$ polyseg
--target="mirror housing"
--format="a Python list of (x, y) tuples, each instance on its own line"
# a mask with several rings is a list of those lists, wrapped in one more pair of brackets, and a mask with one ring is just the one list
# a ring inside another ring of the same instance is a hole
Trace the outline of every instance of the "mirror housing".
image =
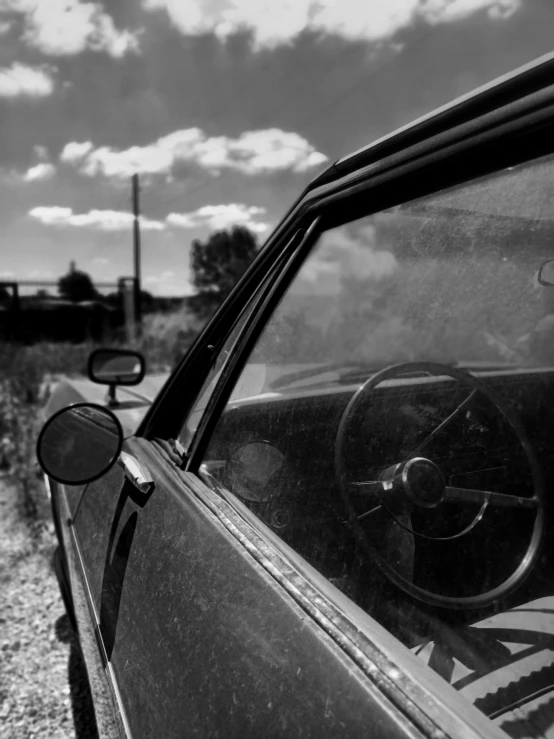
[(52, 479), (65, 485), (81, 485), (94, 481), (109, 471), (118, 459), (121, 452), (124, 436), (121, 425), (117, 417), (106, 408), (99, 405), (87, 403), (78, 403), (62, 409), (49, 418), (40, 432), (37, 443), (37, 457), (42, 470)]
[(105, 384), (109, 386), (107, 398), (107, 405), (113, 407), (119, 405), (115, 393), (115, 387), (120, 384), (129, 386), (139, 384), (144, 379), (146, 366), (145, 359), (141, 353), (129, 350), (106, 348), (99, 348), (90, 354), (88, 362), (88, 376), (91, 381), (100, 384)]
[(554, 259), (550, 259), (543, 262), (540, 267), (537, 277), (539, 284), (546, 286), (554, 286)]

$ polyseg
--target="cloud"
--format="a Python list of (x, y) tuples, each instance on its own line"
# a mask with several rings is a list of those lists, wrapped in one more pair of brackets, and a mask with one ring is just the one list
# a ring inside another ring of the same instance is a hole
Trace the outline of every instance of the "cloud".
[(215, 173), (225, 169), (231, 169), (250, 175), (287, 170), (301, 173), (326, 162), (328, 157), (318, 151), (297, 133), (283, 131), (277, 128), (246, 132), (235, 138), (223, 136), (207, 137), (200, 128), (190, 128), (173, 132), (146, 146), (133, 146), (123, 151), (104, 146), (92, 150), (89, 142), (82, 143), (70, 142), (62, 149), (61, 160), (68, 162), (80, 162), (79, 168), (82, 173), (91, 176), (101, 174), (108, 177), (127, 179), (136, 172), (155, 175), (168, 174), (177, 163), (193, 163)]
[(148, 275), (143, 278), (143, 287), (153, 294), (161, 296), (181, 296), (193, 294), (194, 291), (188, 279), (188, 274), (185, 272), (175, 272), (170, 270), (166, 270), (160, 274)]
[(351, 235), (346, 228), (338, 228), (325, 232), (322, 237), (317, 251), (312, 259), (307, 261), (300, 271), (296, 289), (320, 294), (337, 295), (342, 291), (342, 279), (378, 281), (391, 276), (399, 266), (393, 253), (385, 249), (380, 249), (374, 226), (370, 224), (362, 228), (359, 228), (355, 236)]
[(92, 260), (92, 264), (103, 266), (110, 264), (110, 260), (104, 257), (97, 257)]
[(269, 227), (267, 223), (255, 220), (255, 217), (266, 213), (266, 209), (254, 206), (249, 206), (242, 204), (233, 203), (222, 205), (207, 205), (188, 213), (170, 213), (166, 218), (167, 224), (186, 229), (205, 228), (212, 230), (224, 230), (236, 225), (245, 226), (255, 233), (261, 233), (267, 231)]
[(32, 148), (36, 156), (39, 160), (40, 161), (47, 161), (48, 159), (48, 149), (44, 146), (40, 145), (36, 145)]
[(49, 55), (70, 55), (77, 54), (87, 49), (105, 52), (113, 57), (118, 58), (138, 49), (138, 40), (136, 35), (127, 30), (117, 30), (112, 19), (103, 9), (102, 4), (95, 2), (79, 2), (79, 0), (0, 0), (0, 20), (3, 13), (18, 14), (23, 18), (24, 27), (23, 40), (29, 45)]
[(16, 97), (20, 96), (39, 97), (49, 96), (53, 92), (54, 86), (54, 82), (51, 76), (41, 68), (33, 67), (16, 62), (7, 68), (0, 68), (0, 97)]
[(50, 163), (40, 163), (28, 169), (22, 178), (27, 182), (49, 179), (49, 178), (53, 177), (56, 171), (55, 167)]
[(7, 34), (10, 29), (11, 29), (12, 25), (10, 22), (0, 22), (0, 36)]
[[(39, 221), (45, 225), (62, 227), (66, 226), (90, 228), (103, 231), (115, 231), (130, 230), (133, 219), (133, 215), (127, 212), (108, 210), (91, 210), (87, 213), (77, 214), (69, 207), (49, 206), (37, 206), (29, 211), (29, 216)], [(141, 229), (162, 231), (166, 228), (164, 222), (141, 218)]]
[(432, 23), (450, 22), (462, 19), (480, 10), (487, 10), (490, 17), (495, 18), (507, 18), (514, 14), (521, 6), (521, 0), (426, 0), (423, 6), (423, 12), (425, 19)]
[(234, 33), (244, 30), (252, 31), (256, 47), (272, 47), (289, 42), (305, 30), (328, 34), (338, 34), (348, 39), (375, 41), (386, 39), (418, 20), (434, 24), (459, 20), (479, 11), (487, 11), (492, 18), (508, 17), (520, 8), (522, 0), (339, 0), (228, 0), (224, 3), (211, 0), (143, 0), (143, 6), (150, 11), (165, 10), (171, 21), (183, 34), (194, 35), (212, 32), (223, 39)]
[(60, 155), (60, 160), (64, 162), (76, 162), (83, 159), (93, 148), (93, 143), (89, 141), (80, 143), (76, 142), (70, 142), (65, 146)]
[(149, 276), (144, 279), (144, 284), (158, 285), (172, 280), (175, 276), (174, 272), (168, 270), (159, 275), (155, 276)]

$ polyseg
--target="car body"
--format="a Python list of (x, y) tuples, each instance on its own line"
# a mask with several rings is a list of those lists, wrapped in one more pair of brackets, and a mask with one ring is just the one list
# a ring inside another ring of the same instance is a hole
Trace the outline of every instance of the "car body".
[[(59, 540), (57, 570), (68, 609), (78, 627), (102, 733), (134, 737), (519, 737), (554, 736), (554, 594), (551, 539), (554, 468), (554, 297), (542, 271), (554, 252), (554, 57), (546, 57), (337, 162), (310, 185), (281, 222), (243, 278), (170, 377), (147, 378), (136, 388), (117, 388), (120, 405), (111, 407), (123, 426), (125, 458), (89, 484), (67, 485), (47, 476)], [(106, 405), (104, 390), (87, 381), (66, 381), (50, 397), (47, 417), (81, 401)]]

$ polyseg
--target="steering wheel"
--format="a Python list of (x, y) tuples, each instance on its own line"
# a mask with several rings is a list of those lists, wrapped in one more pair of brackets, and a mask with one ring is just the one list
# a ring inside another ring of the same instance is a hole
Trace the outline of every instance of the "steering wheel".
[[(335, 445), (335, 465), (337, 486), (348, 511), (348, 522), (359, 544), (368, 551), (381, 569), (394, 584), (413, 597), (428, 604), (455, 609), (469, 609), (487, 606), (511, 593), (523, 582), (537, 561), (545, 530), (545, 500), (544, 487), (540, 465), (523, 425), (508, 404), (484, 383), (465, 370), (434, 362), (410, 362), (391, 366), (373, 375), (352, 396), (340, 420)], [(535, 518), (529, 544), (525, 553), (515, 571), (499, 585), (481, 594), (461, 597), (443, 595), (420, 587), (399, 573), (377, 550), (360, 523), (360, 519), (368, 513), (358, 516), (352, 502), (352, 493), (355, 489), (358, 494), (378, 495), (383, 507), (401, 527), (415, 536), (438, 541), (446, 541), (467, 535), (481, 520), (488, 505), (501, 507), (534, 509)], [(344, 457), (345, 444), (351, 432), (352, 421), (364, 400), (381, 382), (409, 373), (427, 373), (433, 375), (451, 377), (470, 389), (469, 394), (405, 459), (384, 470), (377, 481), (349, 482)], [(446, 484), (440, 468), (431, 460), (420, 455), (424, 449), (470, 402), (478, 391), (486, 396), (513, 429), (525, 453), (530, 467), (533, 487), (533, 497), (523, 497), (483, 490), (454, 487)], [(480, 510), (470, 524), (456, 534), (442, 537), (427, 536), (412, 529), (405, 521), (411, 521), (409, 513), (419, 507), (428, 509), (440, 507), (444, 501), (455, 501), (459, 503), (481, 503)]]

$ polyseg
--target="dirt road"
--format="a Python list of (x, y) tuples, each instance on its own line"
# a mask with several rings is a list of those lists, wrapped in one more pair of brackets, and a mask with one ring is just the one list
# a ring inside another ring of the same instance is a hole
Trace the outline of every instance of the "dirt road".
[(18, 512), (16, 487), (7, 483), (7, 478), (0, 478), (0, 739), (98, 739), (88, 684), (79, 649), (63, 607), (51, 562), (55, 539), (51, 523), (35, 523), (30, 526)]

